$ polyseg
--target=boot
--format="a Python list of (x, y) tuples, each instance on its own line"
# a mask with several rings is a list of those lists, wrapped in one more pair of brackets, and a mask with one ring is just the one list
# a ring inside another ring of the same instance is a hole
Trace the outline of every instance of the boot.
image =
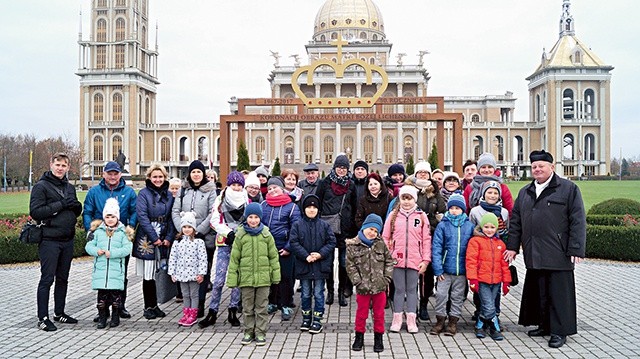
[(327, 293), (326, 297), (325, 304), (330, 305), (332, 305), (334, 302), (334, 291), (333, 287), (331, 287), (327, 289)]
[(406, 313), (407, 329), (408, 332), (412, 334), (418, 333), (419, 330), (416, 321), (417, 316), (416, 313)]
[(355, 333), (355, 338), (351, 348), (352, 348), (353, 351), (360, 351), (363, 349), (364, 341), (364, 333), (358, 332)]
[(446, 317), (444, 316), (436, 315), (437, 322), (436, 323), (432, 328), (430, 332), (431, 335), (439, 335), (444, 329)]
[(374, 333), (374, 352), (381, 352), (384, 350), (383, 339), (383, 333)]
[(311, 327), (312, 321), (311, 311), (310, 310), (308, 311), (302, 311), (303, 316), (303, 320), (302, 324), (300, 328), (301, 331), (309, 331), (310, 327)]
[(486, 337), (486, 335), (484, 327), (484, 321), (480, 318), (478, 318), (475, 325), (474, 330), (476, 337), (481, 339)]
[(396, 333), (400, 331), (402, 325), (403, 319), (403, 313), (399, 312), (401, 313), (393, 313), (393, 316), (392, 323), (389, 330)]
[[(99, 314), (97, 315), (93, 318), (93, 322), (96, 323), (100, 322), (99, 321)], [(107, 308), (105, 308), (106, 313), (106, 317), (109, 317), (110, 314), (108, 306)]]
[(449, 316), (449, 319), (445, 334), (447, 336), (454, 336), (457, 332), (457, 323), (459, 319), (458, 317), (453, 316)]
[(313, 315), (313, 321), (309, 330), (309, 333), (313, 334), (317, 334), (321, 332), (323, 328), (321, 321), (323, 316), (323, 312), (314, 312)]
[(194, 325), (195, 324), (197, 320), (198, 308), (186, 308), (187, 311), (185, 316), (186, 318), (182, 325), (186, 327), (190, 327)]
[(203, 329), (212, 326), (216, 323), (217, 317), (217, 311), (215, 311), (211, 309), (209, 309), (207, 316), (203, 320), (198, 323), (198, 326)]
[(199, 305), (197, 309), (197, 318), (201, 318), (204, 317), (205, 310), (204, 307), (204, 302), (205, 301), (201, 300)]
[(427, 302), (421, 300), (421, 301), (418, 312), (418, 316), (421, 321), (429, 321), (430, 319), (427, 308)]
[(229, 325), (230, 323), (232, 327), (236, 327), (240, 326), (241, 323), (237, 317), (237, 308), (233, 307), (230, 307), (228, 310), (228, 319)]
[(344, 290), (339, 289), (338, 294), (339, 306), (344, 307), (348, 305), (345, 295), (345, 294)]
[(120, 313), (120, 309), (118, 306), (114, 305), (112, 307), (112, 311), (111, 320), (109, 326), (113, 328), (119, 326), (120, 322), (120, 317), (121, 317)]
[(100, 306), (100, 304), (96, 307), (98, 307), (98, 320), (97, 329), (102, 329), (106, 328), (107, 324), (108, 311), (105, 305)]
[(178, 324), (179, 326), (183, 326), (187, 321), (189, 310), (190, 308), (183, 307), (183, 316), (178, 320)]
[(499, 341), (504, 339), (503, 335), (501, 333), (497, 317), (495, 315), (491, 320), (487, 321), (487, 324), (489, 328), (489, 333), (490, 337), (496, 341)]

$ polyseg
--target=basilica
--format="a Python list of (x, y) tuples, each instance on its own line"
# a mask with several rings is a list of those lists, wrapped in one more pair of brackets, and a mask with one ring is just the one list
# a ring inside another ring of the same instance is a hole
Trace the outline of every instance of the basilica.
[[(454, 143), (461, 142), (463, 159), (476, 159), (482, 152), (492, 152), (504, 175), (518, 177), (528, 171), (528, 152), (543, 148), (554, 155), (557, 173), (566, 176), (607, 175), (610, 161), (610, 86), (612, 66), (607, 65), (576, 36), (575, 23), (570, 11), (570, 0), (562, 0), (558, 38), (549, 51), (544, 51), (539, 59), (531, 59), (533, 72), (525, 75), (529, 91), (528, 122), (514, 121), (515, 101), (513, 94), (444, 97), (444, 112), (462, 114), (462, 132), (455, 132), (452, 123), (445, 123), (442, 138), (438, 138), (437, 124), (429, 121), (392, 121), (414, 114), (427, 114), (437, 110), (422, 101), (410, 101), (438, 95), (427, 92), (430, 76), (425, 67), (422, 52), (416, 64), (406, 63), (403, 54), (391, 55), (392, 40), (386, 37), (383, 15), (372, 0), (327, 0), (320, 8), (310, 29), (314, 32), (306, 45), (306, 59), (296, 57), (293, 66), (280, 66), (278, 52), (273, 52), (273, 69), (268, 77), (273, 101), (261, 100), (267, 106), (242, 108), (248, 114), (291, 115), (329, 115), (377, 113), (373, 120), (356, 122), (318, 121), (255, 123), (230, 127), (228, 148), (221, 147), (220, 122), (196, 123), (157, 123), (156, 116), (158, 45), (147, 43), (150, 30), (148, 20), (149, 0), (92, 0), (90, 37), (86, 40), (79, 34), (80, 119), (80, 147), (84, 157), (83, 176), (100, 176), (105, 163), (116, 158), (121, 151), (127, 156), (126, 168), (134, 175), (141, 174), (153, 163), (163, 164), (173, 176), (183, 177), (191, 160), (201, 160), (207, 167), (219, 169), (222, 155), (233, 168), (237, 160), (238, 132), (242, 130), (252, 166), (269, 165), (278, 157), (282, 166), (300, 170), (307, 163), (315, 163), (323, 170), (328, 170), (338, 153), (345, 153), (351, 161), (364, 160), (374, 169), (385, 170), (390, 164), (427, 159), (435, 142), (443, 161), (441, 167), (460, 172), (454, 165)], [(286, 105), (286, 99), (329, 99), (379, 99), (379, 106), (332, 106), (316, 108)], [(297, 76), (304, 65), (320, 63), (309, 77), (310, 82), (299, 85)], [(237, 114), (239, 99), (231, 96), (229, 113), (211, 116)], [(333, 64), (352, 64), (338, 77)], [(378, 68), (383, 75), (368, 77), (368, 68)], [(391, 121), (375, 121), (381, 116)]]

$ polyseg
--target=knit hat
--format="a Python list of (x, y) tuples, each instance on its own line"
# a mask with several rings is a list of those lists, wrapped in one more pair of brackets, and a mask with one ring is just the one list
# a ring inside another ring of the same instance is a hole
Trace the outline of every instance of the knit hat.
[(418, 191), (419, 190), (415, 187), (411, 185), (405, 185), (400, 188), (399, 192), (398, 197), (401, 198), (403, 194), (408, 194), (412, 196), (417, 203)]
[(275, 185), (281, 187), (283, 190), (284, 188), (284, 183), (282, 179), (278, 176), (274, 176), (270, 178), (267, 183), (267, 186)]
[(536, 161), (544, 161), (548, 162), (553, 163), (553, 156), (549, 153), (543, 149), (539, 151), (532, 151), (530, 154), (530, 162), (532, 163)]
[(460, 182), (460, 178), (458, 174), (455, 172), (446, 171), (445, 173), (444, 171), (443, 182), (444, 183), (446, 182), (448, 178), (455, 178), (458, 182), (458, 183)]
[(190, 174), (194, 169), (198, 169), (202, 171), (203, 175), (206, 172), (204, 164), (200, 161), (199, 160), (195, 160), (191, 162), (188, 168), (188, 173)]
[(241, 172), (235, 171), (233, 171), (228, 174), (227, 179), (227, 186), (229, 186), (235, 183), (236, 184), (240, 184), (243, 188), (245, 185), (245, 180), (244, 176)]
[(497, 189), (499, 197), (503, 196), (502, 195), (502, 189), (500, 184), (496, 181), (487, 181), (482, 184), (481, 191), (481, 195), (483, 199), (485, 198), (485, 194), (488, 189), (493, 188)]
[(447, 209), (449, 209), (453, 206), (456, 206), (462, 209), (463, 212), (466, 212), (466, 205), (464, 197), (461, 195), (456, 193), (452, 193), (447, 203)]
[(264, 166), (260, 166), (255, 169), (255, 172), (257, 176), (261, 175), (265, 177), (269, 177), (269, 174), (267, 170)]
[(118, 200), (115, 198), (108, 198), (104, 206), (103, 211), (103, 219), (108, 215), (114, 215), (119, 221), (120, 219), (120, 210)]
[(313, 207), (319, 208), (319, 197), (313, 194), (308, 194), (310, 195), (305, 196), (302, 203), (302, 208), (305, 209), (310, 206), (315, 206)]
[(245, 208), (244, 215), (245, 219), (249, 217), (251, 215), (255, 215), (259, 217), (260, 219), (263, 215), (263, 211), (262, 208), (260, 204), (255, 202), (253, 202), (248, 204)]
[(485, 224), (489, 223), (493, 224), (496, 229), (499, 227), (498, 219), (494, 213), (489, 212), (482, 216), (480, 223), (480, 228), (483, 228)]
[(405, 170), (405, 169), (402, 164), (396, 164), (398, 163), (391, 165), (388, 169), (388, 176), (390, 177), (394, 175), (395, 174), (399, 173), (403, 174), (403, 177), (406, 177)]
[(369, 172), (369, 168), (368, 164), (364, 161), (363, 160), (359, 160), (355, 162), (353, 167), (354, 171), (357, 167), (362, 167), (368, 172)]
[(195, 229), (196, 227), (196, 217), (194, 212), (181, 212), (181, 223), (180, 221), (181, 228), (185, 226), (189, 226)]
[(334, 163), (333, 168), (340, 167), (344, 167), (348, 169), (350, 166), (349, 161), (347, 156), (343, 154), (337, 156)]
[(373, 213), (368, 215), (365, 219), (361, 228), (361, 230), (363, 230), (367, 228), (372, 228), (372, 227), (377, 229), (378, 233), (381, 233), (382, 231), (383, 226), (383, 222), (380, 216), (376, 214)]
[(255, 171), (251, 171), (245, 179), (245, 188), (252, 185), (255, 186), (260, 187), (260, 182)]
[(498, 167), (497, 166), (496, 160), (493, 154), (489, 153), (482, 153), (478, 159), (477, 167), (480, 168), (483, 166), (488, 165), (494, 168)]
[(432, 171), (430, 163), (425, 161), (421, 161), (417, 163), (414, 168), (414, 173), (420, 172), (421, 171), (425, 171), (431, 174)]

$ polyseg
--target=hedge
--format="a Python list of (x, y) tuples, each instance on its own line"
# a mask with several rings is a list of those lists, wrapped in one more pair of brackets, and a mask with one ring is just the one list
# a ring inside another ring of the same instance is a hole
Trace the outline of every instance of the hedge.
[(593, 225), (587, 225), (586, 258), (597, 258), (624, 261), (640, 261), (640, 226), (615, 226)]
[(592, 206), (588, 212), (589, 215), (622, 215), (627, 214), (636, 215), (640, 215), (640, 202), (629, 199), (623, 198), (614, 198), (599, 203)]
[(587, 215), (586, 218), (587, 224), (591, 225), (610, 226), (623, 226), (623, 221), (624, 215)]

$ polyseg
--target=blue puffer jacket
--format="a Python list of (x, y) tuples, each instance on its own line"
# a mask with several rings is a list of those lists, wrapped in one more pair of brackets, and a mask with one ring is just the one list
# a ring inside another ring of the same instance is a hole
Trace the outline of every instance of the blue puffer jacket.
[(173, 223), (171, 214), (174, 198), (168, 190), (168, 181), (165, 181), (161, 187), (156, 189), (147, 178), (146, 183), (146, 187), (139, 192), (136, 203), (136, 212), (139, 225), (134, 243), (133, 256), (144, 260), (155, 260), (155, 246), (152, 244), (159, 239), (173, 241), (176, 232)]
[(470, 239), (473, 235), (474, 225), (466, 218), (459, 228), (451, 222), (447, 216), (444, 216), (436, 228), (432, 240), (432, 265), (435, 277), (445, 273), (455, 275), (466, 275), (465, 263), (467, 246)]
[[(89, 236), (85, 248), (86, 252), (95, 258), (92, 276), (92, 289), (108, 289), (123, 290), (125, 277), (125, 257), (131, 254), (132, 248), (132, 243), (130, 239), (133, 235), (133, 231), (130, 229), (125, 230), (125, 227), (121, 222), (110, 237), (107, 233), (107, 229), (104, 223), (100, 221), (95, 221), (89, 227), (95, 229)], [(98, 249), (109, 250), (110, 256), (108, 259), (104, 254), (98, 257)], [(95, 228), (96, 224), (99, 227)]]
[(87, 233), (90, 229), (91, 223), (94, 220), (103, 218), (103, 208), (108, 198), (117, 198), (120, 209), (120, 222), (133, 228), (137, 226), (136, 203), (136, 193), (132, 188), (126, 185), (122, 178), (119, 184), (112, 190), (106, 184), (103, 178), (98, 185), (91, 188), (88, 192), (84, 202), (83, 224)]
[[(326, 279), (330, 277), (332, 273), (333, 261), (333, 255), (336, 244), (336, 239), (328, 223), (320, 219), (316, 218), (310, 219), (303, 213), (302, 219), (292, 225), (290, 237), (290, 243), (291, 251), (296, 260), (294, 268), (295, 272), (295, 278), (300, 279)], [(321, 259), (315, 262), (310, 263), (306, 261), (307, 256), (312, 252), (316, 252), (321, 255)]]
[(275, 207), (268, 204), (266, 200), (261, 203), (263, 214), (261, 218), (261, 222), (268, 227), (275, 241), (276, 246), (278, 250), (284, 249), (290, 252), (289, 235), (292, 225), (300, 219), (300, 212), (299, 208), (295, 203), (291, 202), (281, 206)]

